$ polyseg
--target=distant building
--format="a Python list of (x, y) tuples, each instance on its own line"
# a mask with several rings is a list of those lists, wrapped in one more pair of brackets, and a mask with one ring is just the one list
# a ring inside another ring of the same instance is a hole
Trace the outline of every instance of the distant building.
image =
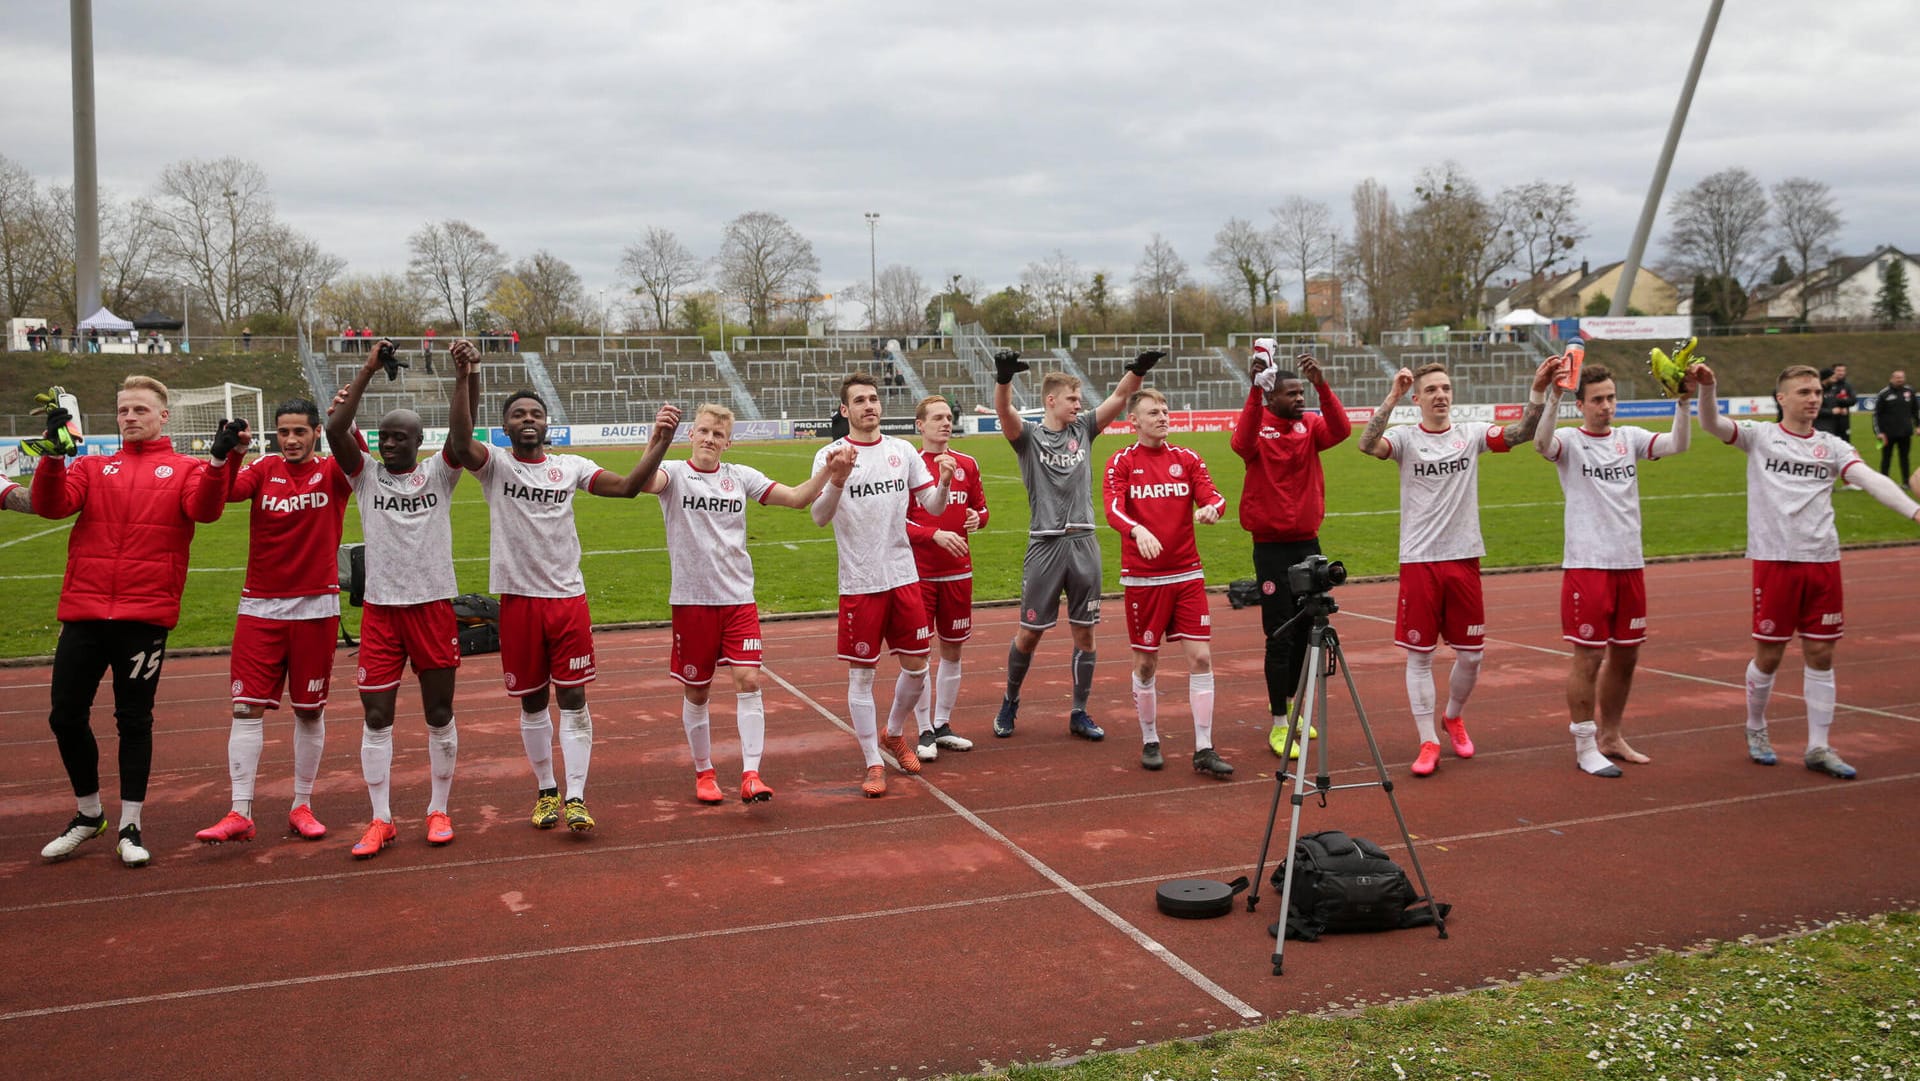
[(1920, 292), (1920, 261), (1890, 245), (1881, 245), (1869, 254), (1841, 257), (1810, 271), (1806, 277), (1778, 285), (1768, 284), (1756, 287), (1749, 296), (1748, 319), (1796, 320), (1800, 317), (1803, 292), (1808, 300), (1808, 319), (1814, 322), (1864, 322), (1873, 320), (1873, 310), (1888, 268), (1896, 260), (1905, 262), (1910, 299)]
[[(1597, 296), (1612, 298), (1617, 291), (1624, 261), (1616, 261), (1595, 270), (1584, 260), (1578, 269), (1556, 276), (1518, 283), (1502, 291), (1490, 291), (1487, 301), (1490, 325), (1521, 308), (1530, 308), (1549, 318), (1580, 317)], [(1628, 307), (1646, 315), (1670, 315), (1677, 313), (1678, 291), (1674, 285), (1647, 267), (1642, 266), (1636, 275)]]

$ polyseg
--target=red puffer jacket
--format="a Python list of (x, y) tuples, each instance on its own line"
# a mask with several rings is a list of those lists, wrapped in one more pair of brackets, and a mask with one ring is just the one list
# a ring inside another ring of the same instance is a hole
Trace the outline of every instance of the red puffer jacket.
[(42, 457), (30, 493), (35, 513), (53, 520), (79, 513), (69, 541), (69, 554), (58, 610), (59, 621), (121, 620), (173, 627), (178, 621), (195, 523), (211, 523), (221, 516), (236, 454), (220, 467), (175, 452), (167, 437), (125, 444), (117, 454), (80, 457), (70, 467), (62, 456)]

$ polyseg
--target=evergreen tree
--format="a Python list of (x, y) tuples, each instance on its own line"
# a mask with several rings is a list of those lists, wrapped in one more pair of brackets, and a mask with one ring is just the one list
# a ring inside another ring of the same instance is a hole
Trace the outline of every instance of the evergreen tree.
[(1908, 293), (1904, 259), (1895, 259), (1890, 261), (1883, 276), (1882, 285), (1876, 298), (1873, 313), (1876, 320), (1889, 324), (1910, 321), (1914, 316), (1914, 308)]

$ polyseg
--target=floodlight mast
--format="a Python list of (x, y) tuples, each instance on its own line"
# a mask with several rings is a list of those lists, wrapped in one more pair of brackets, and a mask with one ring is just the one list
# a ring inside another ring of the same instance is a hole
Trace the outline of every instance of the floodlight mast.
[(1678, 143), (1723, 4), (1723, 0), (1711, 0), (1708, 11), (1653, 177), (1608, 313), (1610, 317), (1626, 316), (1632, 291)]
[(73, 323), (75, 329), (101, 307), (99, 256), (99, 231), (91, 0), (70, 0), (70, 33), (74, 155), (75, 293), (77, 312)]

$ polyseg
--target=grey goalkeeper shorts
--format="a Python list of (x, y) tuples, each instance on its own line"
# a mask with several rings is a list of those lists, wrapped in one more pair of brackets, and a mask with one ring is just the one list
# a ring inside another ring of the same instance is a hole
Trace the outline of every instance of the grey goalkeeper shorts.
[(1031, 630), (1047, 630), (1057, 623), (1062, 592), (1067, 596), (1069, 623), (1080, 625), (1094, 625), (1100, 621), (1100, 599), (1102, 580), (1102, 554), (1095, 533), (1089, 530), (1053, 536), (1030, 537), (1023, 564), (1020, 625)]

